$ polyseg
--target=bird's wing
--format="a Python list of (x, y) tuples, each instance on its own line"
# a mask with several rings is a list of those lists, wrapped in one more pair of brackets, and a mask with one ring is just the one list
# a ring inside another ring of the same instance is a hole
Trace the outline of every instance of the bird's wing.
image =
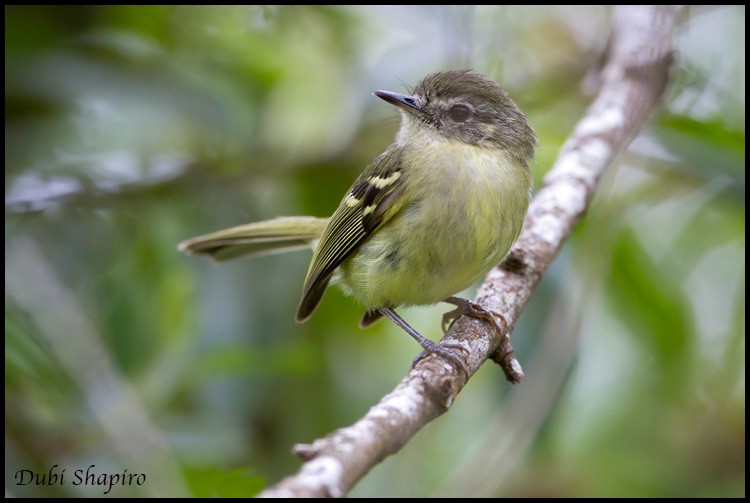
[(296, 316), (298, 321), (305, 321), (318, 305), (335, 269), (387, 221), (395, 215), (404, 204), (404, 182), (401, 167), (401, 150), (398, 146), (387, 150), (373, 161), (354, 183), (331, 218), (322, 235), (314, 255), (304, 284), (302, 297)]

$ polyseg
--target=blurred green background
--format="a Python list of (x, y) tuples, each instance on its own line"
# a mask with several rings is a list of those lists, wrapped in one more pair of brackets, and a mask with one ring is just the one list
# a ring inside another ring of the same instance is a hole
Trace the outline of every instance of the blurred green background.
[[(498, 80), (528, 115), (542, 142), (534, 169), (537, 187), (591, 98), (580, 85), (603, 51), (611, 21), (611, 9), (598, 7), (5, 7), (5, 494), (24, 496), (99, 496), (109, 487), (76, 483), (75, 470), (90, 467), (98, 474), (146, 474), (145, 484), (115, 485), (109, 496), (249, 496), (299, 467), (289, 449), (353, 422), (403, 377), (420, 348), (388, 322), (359, 331), (360, 307), (331, 288), (313, 319), (300, 326), (293, 319), (310, 253), (305, 252), (220, 264), (179, 254), (175, 245), (185, 238), (245, 222), (282, 215), (329, 215), (360, 170), (391, 141), (399, 123), (395, 110), (370, 95), (374, 89), (402, 90), (433, 70), (472, 67)], [(448, 413), (425, 428), (400, 453), (379, 465), (356, 486), (351, 496), (739, 497), (745, 495), (745, 6), (689, 8), (675, 33), (676, 65), (662, 107), (604, 179), (594, 203), (538, 289), (513, 337), (527, 379), (512, 388), (496, 365), (488, 364), (473, 378)], [(437, 340), (444, 305), (402, 313), (422, 334)], [(19, 469), (39, 474), (33, 482), (17, 485)]]

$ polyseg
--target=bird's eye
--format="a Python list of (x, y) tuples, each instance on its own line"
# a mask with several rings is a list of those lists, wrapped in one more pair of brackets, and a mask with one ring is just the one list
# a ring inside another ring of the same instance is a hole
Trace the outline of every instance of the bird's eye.
[(456, 122), (464, 122), (471, 116), (471, 111), (466, 105), (458, 104), (452, 106), (449, 110), (449, 114), (451, 119)]

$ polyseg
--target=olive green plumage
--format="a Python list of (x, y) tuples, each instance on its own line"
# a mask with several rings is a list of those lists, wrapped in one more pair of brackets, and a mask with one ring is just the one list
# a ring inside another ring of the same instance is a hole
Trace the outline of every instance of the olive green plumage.
[(304, 284), (296, 320), (304, 321), (313, 313), (332, 279), (364, 306), (366, 313), (361, 324), (366, 325), (378, 319), (383, 309), (391, 310), (400, 306), (434, 304), (470, 286), (504, 258), (517, 238), (529, 204), (532, 178), (527, 164), (533, 157), (537, 139), (524, 114), (496, 83), (473, 70), (438, 72), (423, 79), (408, 96), (379, 90), (375, 95), (398, 107), (403, 119), (394, 143), (371, 162), (353, 184), (329, 220), (292, 216), (238, 227), (189, 240), (179, 246), (182, 251), (208, 254), (220, 260), (247, 253), (268, 253), (311, 245), (316, 247)]

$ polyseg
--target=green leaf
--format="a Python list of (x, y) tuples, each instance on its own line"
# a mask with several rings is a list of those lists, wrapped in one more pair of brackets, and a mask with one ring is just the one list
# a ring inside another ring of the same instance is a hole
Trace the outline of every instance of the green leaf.
[(253, 475), (251, 469), (246, 467), (227, 471), (215, 469), (189, 469), (186, 473), (189, 486), (196, 497), (223, 497), (234, 498), (254, 496), (264, 488), (264, 481), (261, 476)]
[(625, 231), (614, 244), (611, 273), (611, 284), (608, 290), (610, 303), (621, 320), (647, 349), (659, 364), (672, 368), (679, 368), (681, 363), (689, 354), (689, 347), (694, 338), (693, 328), (690, 324), (689, 304), (674, 278), (666, 275), (648, 255), (632, 231)]

